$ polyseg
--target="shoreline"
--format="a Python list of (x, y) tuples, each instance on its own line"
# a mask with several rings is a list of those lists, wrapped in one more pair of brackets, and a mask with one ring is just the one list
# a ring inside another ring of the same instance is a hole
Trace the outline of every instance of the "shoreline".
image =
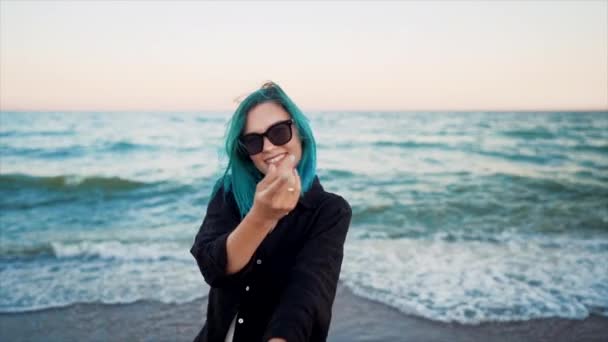
[[(472, 341), (605, 341), (608, 334), (608, 317), (593, 315), (583, 320), (574, 320), (554, 318), (515, 322), (488, 322), (477, 325), (466, 325), (458, 323), (443, 323), (405, 314), (392, 307), (356, 296), (340, 282), (334, 304), (328, 341), (344, 342), (369, 341), (441, 341), (449, 342)], [(38, 311), (17, 313), (0, 313), (0, 341), (30, 341), (34, 340), (57, 341), (78, 341), (82, 340), (107, 341), (192, 341), (203, 325), (207, 302), (205, 298), (182, 304), (168, 304), (152, 301), (140, 301), (129, 304), (77, 304), (60, 308), (51, 308)]]

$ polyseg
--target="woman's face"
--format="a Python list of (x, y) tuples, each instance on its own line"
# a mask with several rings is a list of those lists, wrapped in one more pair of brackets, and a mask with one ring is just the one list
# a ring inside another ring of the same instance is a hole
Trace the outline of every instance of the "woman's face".
[[(281, 159), (285, 157), (287, 153), (293, 154), (296, 158), (295, 163), (296, 167), (300, 160), (302, 152), (301, 147), (301, 141), (295, 124), (291, 125), (292, 133), (292, 137), (290, 141), (284, 145), (278, 146), (274, 145), (264, 136), (263, 150), (259, 153), (250, 156), (253, 163), (262, 174), (266, 174), (271, 163), (275, 163), (279, 160), (271, 161), (268, 160), (281, 155)], [(269, 127), (278, 122), (290, 119), (291, 117), (288, 112), (284, 110), (282, 106), (274, 102), (264, 102), (253, 107), (248, 113), (244, 134), (253, 133), (264, 133)]]

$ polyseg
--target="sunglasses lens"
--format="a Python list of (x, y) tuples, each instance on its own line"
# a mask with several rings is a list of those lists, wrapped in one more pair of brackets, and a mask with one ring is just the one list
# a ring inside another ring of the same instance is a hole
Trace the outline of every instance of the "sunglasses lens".
[(263, 137), (261, 136), (256, 135), (252, 136), (247, 136), (242, 139), (242, 142), (245, 148), (250, 155), (253, 155), (258, 153), (262, 151), (263, 147)]
[(272, 127), (268, 132), (267, 136), (273, 144), (278, 146), (283, 145), (290, 141), (292, 136), (291, 128), (289, 123), (282, 123)]

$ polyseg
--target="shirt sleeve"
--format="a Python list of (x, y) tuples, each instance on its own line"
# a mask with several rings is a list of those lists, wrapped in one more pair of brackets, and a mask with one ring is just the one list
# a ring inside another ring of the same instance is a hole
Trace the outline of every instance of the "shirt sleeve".
[(338, 201), (331, 201), (335, 202), (322, 209), (312, 235), (297, 256), (286, 287), (279, 303), (267, 327), (263, 341), (267, 341), (274, 337), (281, 337), (290, 342), (306, 342), (310, 340), (314, 328), (322, 332), (321, 338), (325, 339), (330, 325), (332, 309), (343, 258), (343, 247), (350, 223), (352, 214), (351, 206), (340, 196)]
[(233, 285), (238, 286), (243, 279), (251, 270), (253, 266), (252, 259), (239, 271), (232, 274), (227, 274), (227, 247), (226, 245), (228, 236), (236, 227), (240, 222), (240, 216), (233, 199), (229, 193), (224, 199), (224, 191), (222, 185), (217, 191), (208, 204), (206, 214), (197, 234), (193, 245), (190, 250), (196, 261), (206, 283), (213, 287), (219, 288)]

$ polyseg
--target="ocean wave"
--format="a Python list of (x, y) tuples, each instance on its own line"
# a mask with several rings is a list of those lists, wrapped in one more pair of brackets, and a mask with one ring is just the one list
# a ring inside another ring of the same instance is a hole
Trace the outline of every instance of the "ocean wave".
[(577, 145), (572, 148), (576, 151), (588, 152), (592, 152), (599, 153), (604, 155), (608, 155), (608, 144), (600, 145), (592, 145), (589, 144), (585, 145)]
[(169, 259), (185, 261), (191, 261), (192, 257), (188, 252), (187, 246), (174, 242), (157, 242), (129, 243), (118, 241), (113, 241), (91, 242), (86, 241), (77, 243), (67, 243), (55, 242), (51, 243), (55, 256), (59, 258), (70, 258), (95, 257), (105, 259), (163, 261)]
[(65, 136), (72, 135), (76, 133), (74, 130), (66, 130), (50, 131), (46, 130), (38, 131), (21, 131), (13, 130), (11, 131), (6, 131), (0, 132), (0, 137), (30, 137), (35, 136), (33, 137), (40, 136)]
[(364, 205), (354, 205), (352, 209), (353, 211), (353, 221), (364, 221), (370, 218), (373, 218), (377, 216), (382, 216), (399, 211), (399, 207), (397, 205), (389, 203), (376, 203), (378, 204), (371, 203), (367, 203)]
[(390, 235), (409, 234), (403, 227), (416, 227), (415, 234), (419, 234), (421, 226), (429, 233), (440, 231), (469, 231), (500, 232), (506, 229), (514, 229), (525, 232), (560, 232), (575, 231), (581, 233), (608, 232), (608, 216), (604, 209), (608, 193), (608, 183), (574, 177), (563, 179), (497, 173), (483, 176), (465, 174), (456, 180), (426, 188), (415, 184), (410, 185), (395, 181), (391, 183), (370, 185), (372, 181), (364, 183), (367, 187), (364, 195), (359, 188), (351, 187), (344, 194), (350, 201), (353, 211), (353, 224), (358, 225), (381, 224)]
[(228, 117), (220, 116), (200, 116), (196, 118), (196, 121), (202, 123), (213, 123), (220, 124), (225, 123)]
[(487, 176), (488, 180), (493, 180), (500, 184), (518, 185), (526, 189), (534, 189), (540, 194), (546, 193), (551, 194), (569, 193), (574, 194), (578, 194), (587, 197), (600, 194), (607, 195), (608, 183), (600, 182), (594, 182), (580, 181), (575, 178), (555, 177), (529, 176), (505, 173), (497, 173)]
[(75, 191), (92, 190), (119, 191), (125, 191), (132, 190), (144, 187), (151, 184), (117, 177), (88, 176), (70, 175), (48, 176), (36, 176), (25, 174), (2, 174), (0, 177), (0, 189), (15, 189), (30, 188), (57, 191)]
[(86, 146), (74, 145), (70, 146), (56, 147), (51, 148), (45, 147), (23, 147), (3, 146), (3, 155), (46, 159), (53, 159), (72, 158), (81, 157), (91, 152)]
[(503, 135), (516, 138), (529, 139), (552, 139), (556, 137), (555, 133), (552, 132), (542, 127), (539, 127), (531, 129), (521, 129), (509, 130), (501, 132)]
[(6, 243), (0, 246), (0, 259), (14, 259), (18, 258), (27, 259), (33, 258), (50, 256), (54, 256), (54, 251), (50, 243), (46, 243), (34, 245), (16, 246), (18, 245), (7, 245)]
[(320, 178), (337, 179), (341, 179), (354, 177), (356, 174), (352, 172), (347, 170), (327, 169), (319, 169), (318, 171), (318, 175)]
[(377, 147), (381, 148), (386, 147), (394, 147), (406, 149), (427, 149), (450, 150), (457, 148), (457, 147), (442, 143), (436, 142), (407, 141), (402, 141), (377, 140), (373, 141), (352, 141), (341, 143), (334, 143), (334, 144), (319, 142), (316, 147), (323, 149), (351, 149), (365, 147)]
[(20, 146), (19, 147), (7, 145), (3, 147), (3, 154), (9, 156), (17, 156), (22, 157), (26, 156), (32, 158), (55, 159), (82, 157), (88, 155), (96, 155), (106, 153), (112, 153), (112, 154), (143, 151), (153, 151), (158, 150), (160, 146), (149, 144), (137, 143), (129, 141), (122, 140), (118, 141), (101, 141), (91, 145), (74, 145), (54, 147), (50, 147), (42, 146), (38, 147)]
[(480, 241), (450, 241), (442, 238), (385, 240), (381, 239), (349, 240), (346, 246), (344, 262), (340, 279), (357, 295), (384, 303), (405, 313), (445, 322), (457, 322), (465, 324), (499, 321), (518, 321), (551, 317), (582, 319), (591, 314), (608, 315), (608, 268), (604, 260), (608, 258), (607, 241), (602, 242), (571, 239), (555, 240), (548, 238), (531, 239), (523, 236), (498, 243), (491, 243)]
[(532, 163), (537, 164), (555, 164), (564, 162), (570, 159), (566, 154), (558, 154), (554, 153), (550, 154), (533, 154), (517, 153), (513, 153), (498, 151), (493, 151), (474, 149), (472, 149), (468, 152), (474, 153), (485, 156), (492, 157), (509, 161), (520, 162)]
[(46, 242), (41, 244), (20, 246), (18, 245), (6, 245), (0, 246), (0, 259), (32, 259), (44, 257), (51, 257), (57, 259), (89, 259), (94, 258), (98, 259), (132, 261), (161, 261), (170, 260), (189, 261), (193, 258), (187, 252), (190, 247), (176, 241), (165, 241), (161, 242), (149, 241), (132, 241), (105, 240), (101, 241), (80, 241), (70, 242), (60, 241)]
[(0, 312), (7, 313), (35, 311), (66, 306), (81, 303), (123, 304), (144, 300), (153, 300), (165, 303), (185, 303), (205, 296), (208, 288), (202, 279), (193, 259), (189, 262), (170, 260), (159, 262), (117, 262), (99, 259), (76, 260), (70, 259), (62, 259), (52, 262), (35, 262), (6, 263), (0, 264), (2, 271), (2, 287), (0, 287)]
[(114, 142), (109, 142), (102, 145), (99, 149), (105, 152), (114, 152), (112, 153), (121, 152), (128, 152), (138, 150), (154, 150), (158, 149), (158, 146), (148, 144), (136, 143), (128, 141), (112, 141)]
[(381, 147), (392, 147), (409, 148), (407, 149), (416, 148), (428, 148), (446, 150), (453, 148), (448, 145), (441, 143), (424, 142), (410, 141), (376, 141), (370, 145)]

